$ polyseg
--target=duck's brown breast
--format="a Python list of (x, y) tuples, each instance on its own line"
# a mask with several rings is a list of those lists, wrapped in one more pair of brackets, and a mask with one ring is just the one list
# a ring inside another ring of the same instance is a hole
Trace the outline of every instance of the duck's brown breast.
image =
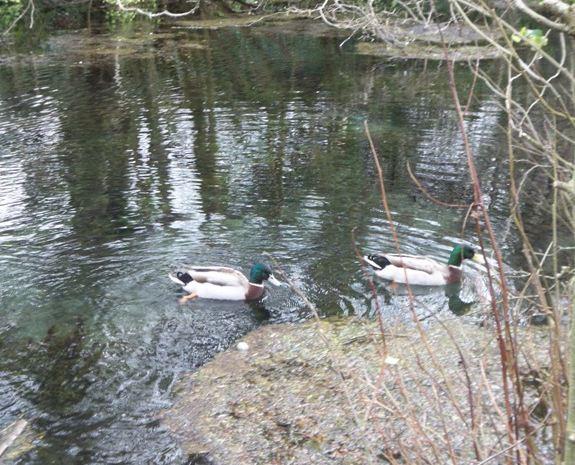
[(246, 293), (246, 295), (245, 299), (248, 300), (255, 300), (260, 299), (263, 295), (265, 290), (264, 286), (260, 286), (256, 285), (250, 283), (250, 284)]
[(462, 275), (462, 269), (454, 266), (449, 266), (449, 272), (447, 278), (447, 284), (451, 284), (456, 283), (461, 281)]

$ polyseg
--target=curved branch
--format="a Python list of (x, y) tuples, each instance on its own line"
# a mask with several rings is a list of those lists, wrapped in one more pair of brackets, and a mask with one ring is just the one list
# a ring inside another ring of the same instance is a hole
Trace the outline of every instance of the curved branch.
[(30, 16), (30, 28), (32, 28), (34, 24), (34, 19), (35, 5), (33, 0), (29, 0), (28, 4), (26, 6), (19, 15), (2, 34), (2, 36), (6, 36), (16, 25), (26, 14), (31, 9)]
[(146, 16), (149, 18), (154, 18), (163, 16), (174, 17), (181, 17), (189, 15), (195, 13), (199, 7), (200, 3), (201, 2), (197, 1), (195, 6), (187, 12), (179, 13), (173, 13), (165, 10), (155, 13), (148, 11), (135, 7), (128, 7), (123, 4), (121, 0), (117, 0), (116, 3), (120, 11), (132, 12)]
[[(514, 3), (518, 9), (545, 26), (567, 33), (573, 32), (569, 24), (561, 23), (552, 20), (538, 13), (527, 5), (523, 0), (514, 0)], [(563, 18), (569, 23), (571, 23), (573, 18), (570, 17), (569, 12), (569, 6), (558, 0), (545, 0), (541, 3), (550, 9), (549, 10)]]

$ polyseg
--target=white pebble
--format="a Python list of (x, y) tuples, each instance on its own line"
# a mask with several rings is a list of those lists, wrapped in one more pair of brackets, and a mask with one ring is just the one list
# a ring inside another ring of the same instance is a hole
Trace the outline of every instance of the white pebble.
[(241, 351), (247, 351), (249, 349), (249, 345), (245, 342), (242, 341), (237, 344), (237, 349)]

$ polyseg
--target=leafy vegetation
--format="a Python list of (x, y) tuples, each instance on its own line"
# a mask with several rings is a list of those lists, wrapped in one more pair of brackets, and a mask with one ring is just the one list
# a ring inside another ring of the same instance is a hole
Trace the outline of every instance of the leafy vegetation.
[(0, 0), (0, 27), (3, 30), (7, 29), (18, 17), (22, 11), (23, 7), (21, 0)]

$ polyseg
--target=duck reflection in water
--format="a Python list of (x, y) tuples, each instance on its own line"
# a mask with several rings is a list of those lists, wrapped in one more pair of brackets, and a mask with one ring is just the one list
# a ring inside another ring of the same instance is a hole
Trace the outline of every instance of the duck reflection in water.
[(448, 310), (458, 316), (466, 315), (484, 301), (478, 294), (472, 283), (468, 281), (446, 285), (441, 290), (437, 287), (427, 286), (412, 286), (409, 293), (407, 285), (401, 284), (389, 283), (378, 281), (377, 292), (382, 305), (394, 307), (399, 311), (405, 310), (409, 304), (411, 294), (417, 303), (416, 308), (425, 309), (423, 318), (427, 318), (444, 310), (446, 301)]
[(477, 302), (473, 301), (467, 302), (461, 299), (460, 294), (462, 287), (461, 283), (453, 283), (445, 286), (445, 295), (448, 299), (448, 307), (451, 312), (459, 316), (467, 314), (471, 310), (472, 306)]
[(266, 296), (262, 299), (253, 301), (246, 301), (247, 304), (251, 309), (256, 319), (259, 323), (263, 323), (264, 321), (269, 320), (271, 316), (271, 312), (266, 308), (265, 304)]

